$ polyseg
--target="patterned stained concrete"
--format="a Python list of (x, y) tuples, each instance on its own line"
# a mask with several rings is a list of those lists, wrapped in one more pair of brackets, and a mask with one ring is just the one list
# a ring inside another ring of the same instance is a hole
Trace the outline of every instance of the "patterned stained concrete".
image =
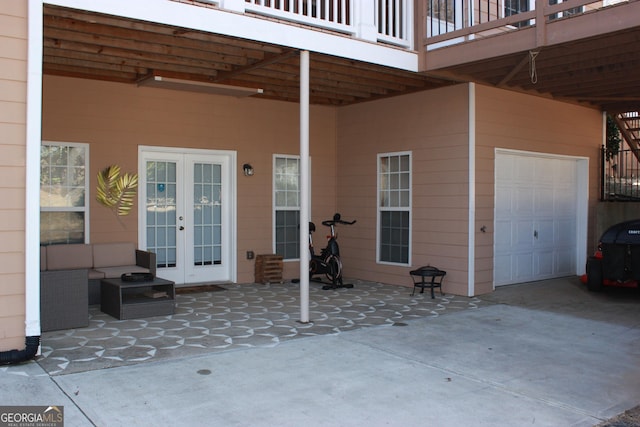
[(290, 339), (323, 334), (335, 334), (373, 325), (389, 325), (402, 326), (404, 320), (422, 317), (434, 317), (445, 313), (476, 308), (481, 304), (481, 299), (439, 294), (432, 300), (428, 292), (410, 297), (411, 289), (368, 282), (350, 281), (356, 285), (352, 289), (322, 290), (320, 285), (312, 282), (310, 286), (310, 323), (300, 323), (299, 289), (297, 284), (226, 284), (223, 291), (177, 295), (175, 315), (131, 320), (118, 320), (101, 312), (98, 307), (91, 307), (89, 327), (42, 333), (42, 354), (36, 361), (50, 375), (58, 375), (193, 355), (251, 347), (269, 347)]

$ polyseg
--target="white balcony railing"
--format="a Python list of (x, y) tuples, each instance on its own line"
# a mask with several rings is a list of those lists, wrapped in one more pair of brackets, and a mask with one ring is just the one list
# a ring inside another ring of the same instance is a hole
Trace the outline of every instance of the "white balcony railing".
[(413, 48), (413, 0), (193, 0), (194, 2), (216, 6), (220, 8), (237, 12), (255, 14), (332, 31), (368, 41), (384, 43), (406, 48)]

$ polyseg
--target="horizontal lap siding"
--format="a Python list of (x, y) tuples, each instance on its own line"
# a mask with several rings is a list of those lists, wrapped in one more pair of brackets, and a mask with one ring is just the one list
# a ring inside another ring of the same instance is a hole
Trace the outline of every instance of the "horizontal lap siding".
[[(358, 220), (354, 226), (340, 228), (340, 241), (345, 276), (408, 286), (412, 283), (408, 272), (419, 265), (432, 264), (448, 271), (444, 291), (466, 295), (467, 283), (468, 159), (468, 86), (461, 85), (340, 108), (338, 112), (338, 208), (345, 218)], [(411, 151), (413, 176), (412, 245), (412, 267), (376, 264), (376, 191), (377, 153)]]
[(0, 252), (0, 352), (18, 348), (24, 348), (25, 326), (25, 225), (26, 125), (27, 31), (27, 1), (2, 1), (0, 5), (0, 133), (2, 140), (0, 147), (0, 198), (3, 202), (0, 206), (0, 239), (3, 243)]
[[(136, 172), (138, 145), (237, 151), (237, 236), (238, 282), (252, 282), (254, 277), (254, 260), (246, 260), (246, 251), (262, 254), (272, 253), (272, 154), (299, 155), (299, 108), (298, 104), (258, 99), (210, 95), (151, 88), (141, 88), (131, 85), (49, 76), (45, 76), (43, 96), (43, 140), (83, 142), (90, 144), (90, 188), (91, 242), (137, 240), (137, 218), (135, 214), (117, 219), (111, 211), (96, 203), (94, 193), (97, 172), (110, 164), (119, 164), (124, 172)], [(335, 212), (335, 133), (335, 109), (331, 107), (312, 107), (310, 113), (310, 150), (312, 170), (314, 209), (312, 216), (317, 221), (330, 217)], [(284, 262), (285, 278), (299, 277), (299, 262)], [(253, 177), (245, 177), (242, 173), (243, 163), (250, 163), (256, 172)]]
[[(599, 111), (584, 107), (477, 85), (476, 91), (476, 230), (486, 225), (487, 233), (477, 232), (476, 237), (476, 293), (480, 294), (492, 291), (493, 274), (494, 168), (495, 148), (500, 148), (589, 158), (589, 243), (593, 240), (595, 209), (598, 198), (598, 155), (602, 140), (602, 115)], [(587, 252), (593, 249), (588, 247)]]

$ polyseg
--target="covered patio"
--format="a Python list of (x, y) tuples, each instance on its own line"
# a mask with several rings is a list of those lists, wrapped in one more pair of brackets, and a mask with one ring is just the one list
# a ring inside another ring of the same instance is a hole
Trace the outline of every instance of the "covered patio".
[(37, 360), (41, 367), (51, 375), (60, 375), (160, 360), (173, 359), (245, 348), (272, 347), (289, 340), (318, 335), (336, 334), (365, 327), (383, 325), (403, 327), (407, 320), (439, 316), (443, 314), (476, 308), (483, 304), (480, 299), (436, 293), (436, 299), (431, 299), (428, 291), (411, 296), (412, 289), (379, 283), (350, 280), (355, 286), (351, 289), (321, 290), (322, 285), (312, 282), (310, 289), (310, 323), (300, 323), (300, 294), (298, 285), (289, 282), (269, 284), (224, 284), (216, 291), (177, 294), (175, 315), (126, 320), (118, 320), (100, 311), (100, 306), (91, 306), (89, 327), (84, 328), (45, 332), (42, 336), (42, 354)]

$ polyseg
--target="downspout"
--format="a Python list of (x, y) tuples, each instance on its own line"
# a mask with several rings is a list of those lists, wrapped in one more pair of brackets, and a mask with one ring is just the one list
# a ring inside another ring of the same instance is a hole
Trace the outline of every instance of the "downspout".
[(40, 336), (27, 336), (25, 340), (25, 349), (21, 350), (16, 349), (2, 352), (0, 352), (0, 365), (18, 364), (32, 359), (36, 356), (40, 345)]
[(39, 166), (41, 138), (42, 73), (43, 5), (41, 0), (28, 0), (28, 34), (26, 125), (26, 169), (25, 180), (26, 184), (25, 225), (25, 349), (0, 352), (0, 365), (21, 363), (33, 359), (39, 350), (41, 329), (40, 323), (39, 232)]

